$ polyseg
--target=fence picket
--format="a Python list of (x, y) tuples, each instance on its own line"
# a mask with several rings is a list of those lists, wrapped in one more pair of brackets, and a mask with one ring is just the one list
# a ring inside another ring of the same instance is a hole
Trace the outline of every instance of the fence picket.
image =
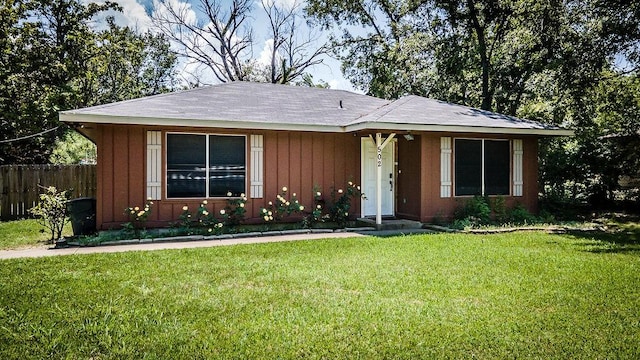
[(96, 165), (2, 165), (0, 169), (0, 221), (29, 217), (28, 210), (38, 201), (39, 195), (43, 191), (41, 187), (55, 186), (60, 190), (74, 188), (70, 198), (81, 197), (95, 197), (96, 191)]

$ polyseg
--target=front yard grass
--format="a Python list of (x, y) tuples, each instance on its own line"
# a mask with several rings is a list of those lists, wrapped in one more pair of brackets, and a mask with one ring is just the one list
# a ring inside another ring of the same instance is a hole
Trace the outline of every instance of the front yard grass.
[[(40, 231), (45, 228), (34, 219), (26, 219), (24, 220), (8, 221), (4, 222), (0, 221), (0, 250), (11, 249), (34, 247), (46, 245), (51, 236), (50, 232), (47, 229), (43, 232)], [(72, 236), (73, 232), (70, 224), (67, 223), (63, 231), (63, 236)]]
[(0, 261), (0, 358), (160, 358), (183, 359), (208, 358), (544, 358), (636, 358), (640, 357), (640, 246), (624, 237), (600, 239), (581, 235), (552, 235), (536, 231), (493, 235), (445, 234), (382, 238), (373, 237), (177, 250), (68, 256)]

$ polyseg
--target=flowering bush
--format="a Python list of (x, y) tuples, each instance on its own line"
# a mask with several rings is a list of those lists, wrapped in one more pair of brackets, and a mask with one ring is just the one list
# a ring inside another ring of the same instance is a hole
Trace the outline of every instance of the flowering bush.
[(265, 222), (277, 222), (286, 217), (303, 212), (305, 208), (302, 204), (299, 203), (296, 192), (291, 194), (290, 198), (287, 198), (287, 188), (285, 185), (277, 195), (275, 201), (269, 201), (267, 207), (260, 210), (260, 215)]
[(50, 243), (56, 241), (62, 237), (62, 233), (64, 226), (68, 219), (67, 216), (67, 209), (66, 207), (70, 190), (62, 191), (58, 191), (54, 186), (48, 186), (45, 193), (40, 194), (39, 198), (40, 200), (37, 205), (28, 211), (40, 220), (38, 221), (44, 226), (50, 230), (51, 234)]
[(324, 206), (325, 202), (322, 196), (321, 189), (317, 186), (315, 186), (313, 191), (314, 205), (310, 212), (308, 214), (303, 220), (303, 226), (307, 228), (312, 226), (314, 224), (324, 222), (328, 218), (328, 214), (324, 214)]
[(329, 210), (329, 216), (331, 220), (335, 222), (340, 226), (345, 226), (349, 218), (352, 199), (357, 196), (364, 198), (364, 194), (361, 192), (361, 188), (350, 180), (344, 190), (340, 188), (332, 192), (332, 204)]
[[(245, 206), (248, 199), (244, 193), (242, 193), (239, 198), (230, 198), (227, 200), (227, 204), (224, 209), (225, 211), (223, 215), (225, 221), (225, 225), (229, 226), (233, 226), (241, 224), (244, 220), (246, 212)], [(227, 196), (231, 197), (233, 195), (229, 192)]]
[[(192, 214), (187, 204), (183, 206), (181, 215), (179, 217), (178, 226), (188, 235), (192, 235), (197, 233), (208, 234), (221, 234), (224, 225), (222, 220), (220, 220), (207, 209), (208, 201), (204, 199), (199, 205), (195, 214)], [(220, 210), (220, 216), (221, 214), (224, 218), (225, 210)]]
[(147, 200), (143, 208), (138, 207), (140, 206), (129, 207), (124, 210), (124, 214), (128, 217), (129, 221), (121, 225), (125, 231), (132, 232), (135, 237), (140, 239), (141, 235), (141, 230), (146, 230), (146, 222), (148, 218), (151, 213), (151, 205), (153, 205), (153, 201)]

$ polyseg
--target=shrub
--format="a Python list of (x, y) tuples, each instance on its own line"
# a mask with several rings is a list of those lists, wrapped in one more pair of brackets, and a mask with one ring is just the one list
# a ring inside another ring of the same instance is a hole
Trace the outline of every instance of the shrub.
[(324, 214), (324, 206), (325, 202), (322, 196), (321, 190), (318, 186), (314, 186), (313, 194), (314, 200), (314, 205), (311, 212), (308, 213), (308, 215), (304, 217), (302, 223), (303, 227), (308, 228), (315, 224), (324, 222), (328, 218), (329, 214)]
[[(206, 235), (209, 234), (220, 234), (223, 229), (223, 222), (214, 216), (207, 208), (208, 202), (207, 200), (203, 200), (200, 204), (195, 214), (192, 214), (189, 209), (188, 205), (184, 205), (182, 209), (183, 210), (176, 225), (180, 228), (180, 232), (188, 235), (192, 235), (198, 233)], [(226, 209), (220, 210), (220, 214), (224, 220), (226, 213)]]
[(365, 196), (361, 191), (360, 186), (355, 185), (353, 182), (349, 181), (345, 190), (339, 189), (332, 192), (332, 204), (329, 210), (330, 219), (342, 227), (345, 226), (349, 218), (352, 199), (356, 196), (363, 197)]
[(121, 225), (125, 231), (125, 232), (130, 233), (137, 238), (141, 238), (141, 231), (146, 229), (146, 222), (151, 212), (151, 205), (154, 203), (148, 199), (143, 208), (137, 206), (129, 207), (124, 210), (124, 214), (128, 216), (129, 221)]
[(279, 222), (288, 217), (294, 214), (298, 214), (303, 212), (305, 208), (302, 204), (300, 204), (297, 198), (297, 194), (293, 192), (289, 199), (287, 193), (288, 189), (285, 185), (279, 194), (276, 195), (276, 201), (268, 201), (268, 206), (260, 209), (260, 214), (264, 222)]
[[(247, 201), (246, 194), (242, 193), (239, 198), (231, 198), (227, 199), (227, 204), (224, 209), (225, 211), (223, 214), (224, 222), (226, 226), (236, 226), (240, 224), (244, 221), (246, 212), (245, 206)], [(231, 192), (226, 195), (231, 196)]]
[(480, 196), (476, 196), (471, 199), (465, 201), (464, 205), (457, 208), (454, 213), (455, 220), (468, 220), (471, 226), (475, 226), (488, 224), (490, 222), (491, 210), (485, 198)]
[(38, 218), (39, 222), (51, 232), (51, 237), (48, 243), (52, 243), (61, 239), (64, 226), (68, 220), (67, 213), (67, 203), (71, 190), (59, 191), (54, 186), (50, 186), (43, 189), (47, 190), (39, 196), (39, 201), (37, 205), (29, 210), (31, 214)]
[(517, 204), (514, 208), (510, 210), (508, 215), (509, 221), (515, 224), (531, 224), (537, 222), (537, 218), (533, 215), (520, 204)]
[(491, 209), (493, 214), (494, 220), (498, 223), (503, 223), (508, 221), (508, 211), (506, 205), (506, 199), (502, 196), (496, 196), (491, 202)]

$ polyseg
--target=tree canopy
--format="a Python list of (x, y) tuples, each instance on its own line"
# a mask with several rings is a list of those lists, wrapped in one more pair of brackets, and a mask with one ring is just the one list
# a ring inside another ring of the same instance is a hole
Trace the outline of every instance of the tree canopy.
[[(78, 0), (0, 0), (0, 129), (0, 164), (21, 163), (47, 163), (55, 142), (67, 129), (63, 126), (59, 127), (58, 111), (126, 99), (170, 90), (174, 85), (172, 81), (175, 62), (175, 56), (170, 52), (167, 40), (162, 36), (150, 34), (139, 34), (128, 28), (117, 27), (111, 20), (107, 30), (95, 30), (90, 25), (95, 16), (107, 10), (120, 10), (117, 4), (109, 2), (85, 4)], [(57, 129), (38, 136), (28, 136), (52, 129)], [(21, 137), (29, 137), (18, 141), (11, 141)]]
[(542, 142), (541, 169), (543, 191), (565, 192), (568, 182), (573, 189), (581, 188), (593, 193), (598, 187), (610, 192), (617, 188), (619, 177), (638, 171), (632, 160), (640, 158), (640, 151), (636, 145), (639, 136), (638, 69), (640, 65), (640, 4), (636, 2), (592, 0), (340, 0), (309, 0), (306, 10), (311, 20), (326, 30), (341, 29), (332, 33), (333, 52), (341, 59), (344, 73), (355, 86), (369, 94), (386, 98), (396, 98), (409, 94), (415, 94), (573, 128), (576, 132), (575, 139), (553, 139)]

